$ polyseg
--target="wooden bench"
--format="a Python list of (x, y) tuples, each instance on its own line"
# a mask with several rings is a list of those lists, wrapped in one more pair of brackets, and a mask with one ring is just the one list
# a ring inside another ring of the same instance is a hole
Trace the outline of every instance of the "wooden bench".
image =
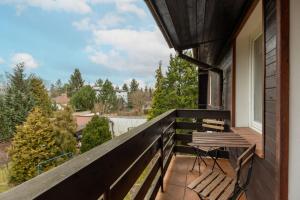
[[(245, 192), (250, 180), (255, 152), (255, 144), (250, 147), (238, 158), (237, 163), (236, 174), (234, 178), (225, 175), (221, 172), (214, 171), (210, 169), (205, 170), (198, 178), (188, 185), (188, 188), (192, 190), (197, 193), (200, 199), (211, 200), (219, 200), (238, 199)], [(246, 177), (243, 177), (244, 173), (246, 171)]]

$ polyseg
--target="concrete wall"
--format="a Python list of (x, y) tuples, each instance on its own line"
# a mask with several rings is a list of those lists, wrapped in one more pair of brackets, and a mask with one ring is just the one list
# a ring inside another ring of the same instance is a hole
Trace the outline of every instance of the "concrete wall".
[(238, 36), (236, 40), (236, 123), (235, 121), (236, 127), (249, 127), (250, 115), (250, 105), (251, 89), (250, 91), (251, 83), (250, 77), (251, 71), (251, 40), (256, 37), (260, 33), (262, 33), (262, 27), (263, 29), (262, 22), (263, 17), (262, 14), (262, 1), (260, 1), (241, 31)]

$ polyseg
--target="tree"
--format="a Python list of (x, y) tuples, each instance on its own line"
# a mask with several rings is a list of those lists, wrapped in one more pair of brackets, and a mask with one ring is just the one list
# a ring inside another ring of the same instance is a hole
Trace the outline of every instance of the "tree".
[(77, 126), (72, 114), (72, 109), (68, 106), (61, 110), (54, 113), (54, 119), (52, 125), (53, 123), (54, 131), (56, 132), (57, 136), (56, 140), (60, 147), (60, 151), (66, 153), (76, 153), (76, 143), (75, 135)]
[[(57, 156), (61, 154), (60, 147), (56, 140), (57, 134), (54, 130), (48, 117), (44, 115), (44, 114), (40, 108), (36, 107), (28, 116), (25, 123), (17, 127), (16, 133), (13, 139), (11, 147), (9, 150), (9, 153), (11, 157), (11, 162), (12, 164), (10, 173), (11, 177), (11, 181), (15, 183), (20, 183), (24, 181), (28, 180), (37, 175), (37, 168), (38, 164), (49, 159)], [(55, 166), (56, 162), (49, 162), (42, 167), (47, 170)]]
[(96, 101), (96, 93), (91, 86), (83, 86), (82, 88), (73, 95), (70, 101), (71, 105), (77, 110), (83, 111), (86, 110), (92, 110)]
[(111, 82), (107, 79), (104, 83), (101, 91), (98, 97), (100, 103), (101, 102), (104, 106), (104, 110), (103, 111), (104, 113), (108, 113), (115, 110), (117, 106), (117, 98), (116, 93), (113, 86), (112, 82)]
[(55, 97), (59, 96), (67, 91), (66, 90), (66, 89), (62, 83), (60, 79), (59, 79), (54, 83), (56, 84), (51, 84), (50, 89), (51, 97)]
[(35, 102), (35, 106), (39, 106), (46, 115), (49, 116), (52, 114), (52, 105), (51, 100), (48, 95), (48, 93), (41, 79), (35, 76), (32, 76), (30, 79), (30, 89), (33, 96)]
[(3, 119), (2, 123), (3, 122), (1, 130), (1, 138), (11, 138), (16, 129), (16, 126), (22, 124), (25, 120), (28, 114), (34, 106), (34, 99), (30, 89), (30, 78), (28, 78), (24, 72), (24, 62), (16, 65), (12, 74), (8, 74), (7, 78), (8, 80), (7, 90), (3, 98), (2, 103), (3, 108), (1, 111)]
[(123, 90), (127, 92), (129, 91), (129, 89), (126, 83), (124, 83), (122, 87), (122, 91)]
[(111, 134), (109, 130), (109, 123), (108, 119), (103, 117), (99, 117), (98, 115), (94, 115), (90, 122), (87, 125), (83, 131), (83, 136), (81, 142), (82, 143), (81, 150), (82, 153), (87, 151), (111, 139), (112, 138)]
[(130, 84), (130, 92), (134, 92), (138, 90), (139, 86), (139, 83), (134, 79), (133, 78)]
[(96, 86), (100, 88), (101, 89), (103, 85), (103, 80), (102, 79), (98, 79), (96, 82)]
[[(182, 59), (177, 56), (173, 57), (172, 54), (170, 57), (169, 66), (165, 77), (163, 76), (161, 62), (156, 72), (156, 81), (154, 94), (152, 102), (152, 108), (149, 113), (149, 119), (153, 118), (161, 114), (170, 109), (177, 108), (197, 108), (197, 102), (198, 86), (197, 75), (197, 71), (196, 66)], [(191, 54), (190, 51), (186, 53)]]
[(67, 93), (68, 97), (72, 97), (72, 95), (81, 89), (84, 85), (84, 80), (83, 80), (80, 72), (78, 68), (77, 67), (74, 71), (74, 72), (70, 77), (69, 83), (68, 86)]
[(140, 113), (142, 113), (142, 109), (146, 102), (146, 95), (143, 91), (139, 91), (140, 90), (130, 93), (130, 97), (132, 101), (132, 105), (134, 109), (135, 109)]
[(164, 89), (164, 77), (162, 73), (162, 66), (160, 61), (157, 71), (156, 69), (156, 73), (155, 77), (156, 79), (154, 95), (152, 102), (152, 107), (149, 113), (149, 114), (148, 118), (151, 119), (161, 114), (166, 111), (166, 106), (163, 104), (165, 104), (167, 100), (164, 95), (165, 95), (166, 91)]

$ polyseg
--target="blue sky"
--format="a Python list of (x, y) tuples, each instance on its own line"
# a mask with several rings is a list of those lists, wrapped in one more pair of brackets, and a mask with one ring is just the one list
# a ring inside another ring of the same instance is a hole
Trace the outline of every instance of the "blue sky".
[(138, 79), (142, 85), (153, 85), (154, 79), (154, 72), (160, 59), (166, 66), (171, 52), (156, 25), (144, 2), (140, 0), (0, 0), (0, 23), (1, 27), (0, 36), (0, 74), (11, 72), (12, 68), (17, 62), (25, 61), (27, 73), (35, 73), (49, 83), (59, 79), (66, 83), (75, 68), (79, 68), (87, 83), (92, 83), (99, 78), (108, 78), (115, 84), (120, 85), (132, 78)]

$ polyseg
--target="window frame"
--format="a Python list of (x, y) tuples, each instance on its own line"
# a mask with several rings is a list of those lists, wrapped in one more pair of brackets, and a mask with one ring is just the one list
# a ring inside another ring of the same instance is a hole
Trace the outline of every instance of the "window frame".
[[(260, 37), (262, 37), (262, 41), (264, 41), (264, 37), (263, 32), (258, 32), (250, 38), (250, 59), (249, 57), (250, 62), (249, 67), (250, 65), (249, 82), (250, 80), (249, 86), (250, 88), (249, 89), (250, 93), (249, 98), (250, 105), (249, 110), (249, 127), (257, 132), (261, 133), (262, 135), (263, 129), (263, 120), (262, 118), (261, 123), (254, 120), (254, 109), (255, 105), (254, 94), (255, 90), (254, 88), (255, 76), (254, 69), (255, 71), (254, 61), (255, 41)], [(261, 95), (261, 114), (263, 119), (263, 97), (263, 93)], [(263, 73), (264, 75), (263, 68), (265, 66), (262, 66), (262, 75), (260, 78), (262, 79), (262, 83), (264, 80)], [(262, 42), (262, 48), (264, 44)], [(263, 88), (262, 88), (262, 91), (265, 89)]]

